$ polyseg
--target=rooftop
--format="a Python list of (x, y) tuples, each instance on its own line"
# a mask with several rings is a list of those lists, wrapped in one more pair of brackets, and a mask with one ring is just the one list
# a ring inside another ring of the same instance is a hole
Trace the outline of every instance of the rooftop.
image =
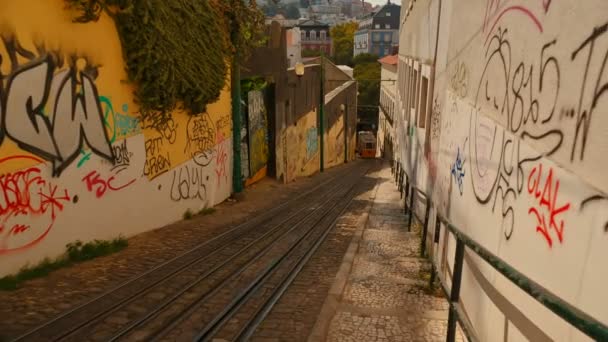
[(393, 54), (395, 55), (389, 55), (382, 58), (378, 60), (380, 63), (390, 65), (397, 65), (398, 63), (398, 54)]

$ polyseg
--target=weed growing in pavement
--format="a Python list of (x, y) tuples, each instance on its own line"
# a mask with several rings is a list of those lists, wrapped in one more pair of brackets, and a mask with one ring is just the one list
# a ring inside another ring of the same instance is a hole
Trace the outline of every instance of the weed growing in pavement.
[(128, 241), (123, 236), (110, 241), (104, 240), (95, 240), (84, 244), (80, 241), (76, 241), (75, 243), (70, 243), (66, 246), (67, 250), (68, 259), (73, 262), (78, 262), (92, 259), (97, 257), (114, 253), (123, 249), (128, 245)]
[(128, 240), (122, 237), (119, 237), (112, 240), (95, 240), (91, 242), (84, 243), (77, 241), (66, 245), (66, 252), (62, 255), (54, 260), (46, 258), (36, 265), (23, 267), (18, 273), (0, 278), (0, 290), (14, 290), (18, 288), (19, 284), (27, 280), (43, 277), (56, 270), (77, 263), (117, 252), (128, 246)]
[(200, 215), (208, 215), (213, 213), (217, 210), (215, 208), (211, 207), (207, 208), (205, 208), (201, 209), (198, 213)]
[(185, 220), (189, 220), (199, 215), (208, 215), (213, 213), (217, 210), (214, 208), (204, 208), (202, 209), (196, 213), (193, 213), (189, 208), (185, 213), (184, 211), (183, 218)]
[(193, 218), (194, 215), (190, 209), (188, 209), (184, 212), (183, 217), (184, 220), (189, 220)]

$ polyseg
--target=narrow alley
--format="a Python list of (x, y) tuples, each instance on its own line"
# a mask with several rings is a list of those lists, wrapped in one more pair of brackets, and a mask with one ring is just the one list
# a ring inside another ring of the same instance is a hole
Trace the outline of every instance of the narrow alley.
[[(397, 340), (441, 340), (445, 330), (447, 303), (441, 296), (427, 294), (430, 267), (427, 261), (419, 258), (421, 224), (414, 224), (410, 233), (389, 164), (371, 160), (359, 160), (315, 177), (285, 192), (280, 201), (268, 202), (267, 191), (277, 189), (270, 183), (264, 183), (246, 193), (242, 202), (218, 206), (217, 212), (188, 223), (173, 225), (142, 235), (127, 250), (51, 274), (46, 278), (32, 281), (27, 287), (9, 294), (0, 292), (3, 338), (31, 341), (193, 340), (217, 338), (221, 340), (289, 340), (370, 341)], [(197, 231), (206, 219), (226, 223), (213, 229), (216, 236), (201, 243), (186, 240), (202, 240)], [(250, 213), (239, 218), (232, 216), (237, 206)], [(339, 303), (334, 312), (330, 309), (333, 301)], [(171, 246), (181, 246), (170, 253), (166, 248)], [(186, 231), (176, 234), (178, 228)]]
[(0, 341), (73, 341), (446, 342), (608, 342), (608, 197), (608, 179), (603, 172), (608, 143), (608, 0), (34, 0), (0, 0)]

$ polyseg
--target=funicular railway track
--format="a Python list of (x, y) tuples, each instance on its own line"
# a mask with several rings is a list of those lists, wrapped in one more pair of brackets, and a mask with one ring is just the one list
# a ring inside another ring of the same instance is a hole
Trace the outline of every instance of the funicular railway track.
[(221, 337), (228, 340), (247, 340), (331, 229), (335, 221), (348, 206), (356, 192), (358, 181), (374, 166), (366, 161), (346, 168), (335, 176), (294, 199), (225, 232), (216, 237), (85, 303), (18, 337), (17, 341), (55, 341), (182, 340), (209, 340), (213, 337)]

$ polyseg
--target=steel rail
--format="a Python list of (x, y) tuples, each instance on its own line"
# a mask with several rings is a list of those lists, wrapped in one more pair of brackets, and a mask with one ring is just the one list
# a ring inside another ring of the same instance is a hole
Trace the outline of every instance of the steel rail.
[[(107, 341), (115, 341), (133, 331), (137, 328), (154, 318), (166, 307), (171, 304), (181, 296), (199, 284), (243, 254), (259, 242), (284, 228), (284, 224), (303, 211), (299, 211), (283, 221), (239, 250), (229, 258), (207, 271), (189, 284), (160, 303), (145, 315), (121, 329), (111, 337)], [(293, 231), (304, 223), (312, 216), (317, 213), (317, 209), (334, 200), (335, 196), (321, 196), (322, 199), (327, 198), (324, 202), (320, 203), (297, 223), (274, 239), (274, 241), (269, 244), (260, 251), (243, 266), (226, 277), (231, 278), (239, 271), (243, 270), (257, 260), (273, 247), (277, 241)], [(186, 317), (190, 311), (191, 308), (195, 308), (197, 304), (207, 299), (210, 292), (224, 284), (227, 280), (226, 279), (202, 295), (187, 307), (178, 318), (171, 321), (165, 328), (161, 328), (162, 332), (179, 323), (181, 317)], [(336, 184), (324, 193), (332, 193), (336, 189), (341, 187), (345, 183), (351, 182), (349, 178), (345, 182), (341, 182)], [(156, 332), (154, 335), (161, 334)]]
[[(267, 212), (261, 215), (255, 217), (251, 220), (244, 222), (206, 241), (195, 246), (141, 274), (133, 278), (127, 280), (113, 288), (75, 307), (28, 331), (14, 339), (13, 341), (17, 341), (24, 340), (49, 327), (53, 324), (104, 298), (167, 266), (188, 256), (211, 244), (244, 228), (253, 228), (258, 224), (265, 223), (271, 219), (286, 206), (291, 205), (344, 175), (349, 173), (350, 168), (344, 168), (341, 172), (327, 180), (322, 182), (311, 189), (280, 205), (271, 209)], [(121, 305), (124, 301), (128, 301), (135, 297), (139, 296), (139, 293), (129, 296), (124, 300), (97, 314), (92, 318), (83, 323), (74, 325), (70, 330), (64, 333), (57, 339), (52, 339), (55, 341), (87, 325), (92, 321)], [(182, 270), (208, 256), (204, 255), (174, 270), (155, 282), (148, 284), (143, 291), (145, 291), (173, 276)], [(241, 235), (236, 235), (227, 242), (235, 240)], [(299, 213), (306, 209), (304, 208), (296, 212)]]
[[(242, 291), (235, 298), (231, 303), (200, 331), (194, 340), (199, 341), (207, 341), (222, 328), (225, 323), (239, 310), (264, 283), (269, 278), (274, 274), (283, 261), (289, 257), (296, 249), (301, 246), (302, 241), (314, 233), (316, 225), (312, 225), (309, 230), (294, 243), (290, 247), (288, 251), (279, 258), (272, 261), (270, 265), (252, 282)], [(328, 216), (332, 211), (336, 207), (342, 202), (337, 201), (331, 207), (316, 223), (320, 222)], [(349, 198), (351, 193), (355, 191), (358, 183), (354, 183), (342, 197)], [(350, 204), (352, 200), (351, 198), (337, 214), (337, 219), (341, 214)], [(335, 218), (329, 225), (324, 232), (329, 232), (333, 226)], [(299, 257), (296, 265), (301, 263), (303, 257)], [(315, 242), (304, 256), (308, 255), (309, 250), (317, 244)]]

